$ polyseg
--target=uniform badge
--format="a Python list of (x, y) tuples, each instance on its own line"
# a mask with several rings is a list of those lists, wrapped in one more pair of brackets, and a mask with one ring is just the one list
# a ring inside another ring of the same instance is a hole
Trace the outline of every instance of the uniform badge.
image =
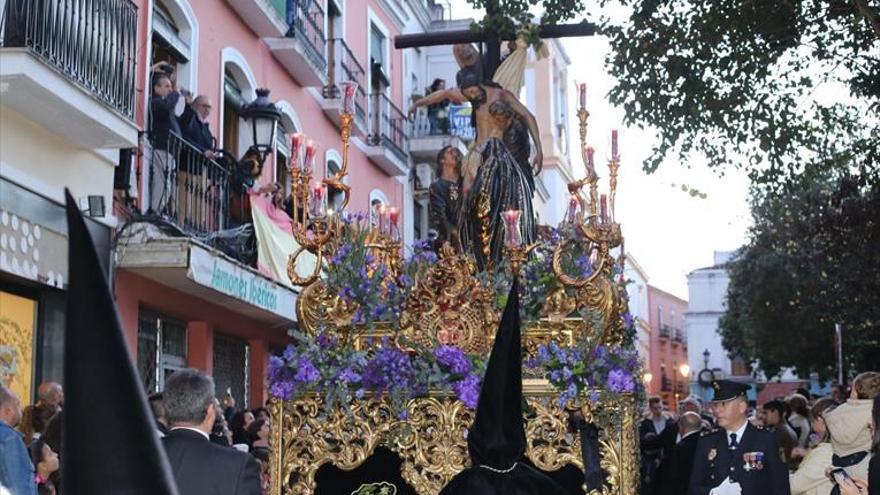
[(709, 461), (713, 461), (716, 457), (717, 453), (717, 449), (713, 448), (709, 451), (708, 455), (708, 459)]
[(763, 469), (763, 452), (748, 452), (743, 455), (744, 465), (743, 467), (745, 471), (758, 470)]

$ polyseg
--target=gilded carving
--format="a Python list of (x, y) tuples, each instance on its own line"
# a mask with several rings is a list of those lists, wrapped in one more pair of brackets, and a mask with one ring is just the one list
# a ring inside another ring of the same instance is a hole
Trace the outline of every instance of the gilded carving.
[[(315, 475), (322, 465), (331, 464), (345, 470), (357, 469), (380, 445), (395, 451), (402, 459), (401, 475), (420, 495), (436, 495), (455, 474), (469, 465), (466, 432), (474, 418), (474, 412), (452, 397), (436, 396), (414, 399), (407, 405), (408, 419), (402, 420), (395, 416), (386, 400), (371, 398), (356, 402), (348, 412), (340, 409), (322, 414), (320, 398), (312, 396), (288, 402), (273, 401), (270, 408), (274, 423), (282, 428), (273, 428), (271, 440), (272, 454), (270, 469), (272, 495), (313, 494), (316, 488)], [(585, 404), (581, 408), (586, 419), (595, 421), (600, 428), (600, 445), (601, 465), (607, 475), (606, 486), (589, 495), (628, 495), (636, 492), (638, 484), (638, 451), (636, 432), (635, 399), (629, 397), (614, 404)], [(567, 412), (556, 403), (552, 387), (544, 380), (524, 380), (524, 394), (535, 415), (526, 419), (527, 457), (539, 468), (553, 472), (570, 464), (582, 469), (579, 437), (567, 431)]]

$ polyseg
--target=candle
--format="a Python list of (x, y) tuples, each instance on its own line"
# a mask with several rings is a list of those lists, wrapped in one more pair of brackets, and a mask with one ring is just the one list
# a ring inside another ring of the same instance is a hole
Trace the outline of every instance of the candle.
[(520, 222), (522, 211), (520, 210), (511, 210), (502, 211), (501, 215), (504, 223), (505, 233), (505, 245), (509, 248), (518, 247), (522, 245), (522, 238), (520, 226)]
[(304, 135), (300, 133), (295, 133), (291, 135), (291, 156), (289, 162), (290, 163), (289, 168), (291, 171), (295, 170), (299, 170), (299, 166), (300, 162), (301, 154), (302, 143), (304, 139)]
[(611, 138), (612, 142), (611, 141), (612, 153), (612, 159), (615, 160), (618, 158), (618, 129), (612, 130)]
[(608, 223), (607, 208), (607, 194), (600, 194), (600, 219), (603, 224)]
[(310, 139), (307, 141), (305, 151), (305, 157), (303, 161), (303, 172), (307, 174), (312, 174), (314, 165), (314, 160), (317, 150), (314, 141)]
[(586, 106), (586, 84), (584, 83), (580, 83), (578, 87), (579, 89), (579, 98), (580, 108), (585, 108)]
[(320, 219), (325, 217), (327, 212), (326, 205), (326, 187), (324, 184), (317, 182), (312, 182), (310, 187), (309, 208), (309, 215), (313, 218)]
[(358, 85), (356, 82), (350, 81), (342, 83), (343, 103), (343, 113), (350, 115), (355, 114), (355, 95), (357, 91)]
[(399, 232), (398, 226), (399, 212), (399, 207), (388, 207), (389, 229), (389, 233), (392, 237), (393, 240), (397, 240), (397, 236)]
[(566, 221), (570, 224), (574, 225), (576, 223), (579, 204), (578, 200), (576, 196), (572, 195), (570, 198), (568, 208), (566, 214)]
[(381, 205), (379, 209), (378, 216), (378, 222), (379, 232), (382, 234), (388, 234), (388, 224), (389, 220), (387, 207), (385, 205)]
[(595, 150), (592, 146), (588, 146), (586, 152), (587, 150), (587, 166), (588, 170), (593, 171), (595, 170), (594, 163), (594, 158)]

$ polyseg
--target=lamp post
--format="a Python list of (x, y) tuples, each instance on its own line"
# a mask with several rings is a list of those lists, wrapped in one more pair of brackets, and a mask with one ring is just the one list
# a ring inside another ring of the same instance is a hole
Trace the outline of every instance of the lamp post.
[[(703, 353), (704, 368), (700, 371), (697, 377), (698, 383), (703, 390), (708, 389), (711, 385), (715, 378), (714, 372), (709, 368), (709, 362), (711, 354), (709, 350), (705, 349)], [(706, 395), (704, 391), (703, 393), (704, 397)]]
[(245, 156), (258, 160), (261, 170), (267, 156), (274, 148), (277, 125), (281, 117), (281, 113), (269, 99), (270, 89), (260, 88), (256, 90), (257, 96), (255, 100), (243, 107), (241, 114), (252, 134), (252, 143)]

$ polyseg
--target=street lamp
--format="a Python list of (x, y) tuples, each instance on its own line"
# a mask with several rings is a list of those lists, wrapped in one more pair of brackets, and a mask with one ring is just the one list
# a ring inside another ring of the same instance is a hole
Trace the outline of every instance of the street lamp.
[(708, 369), (708, 365), (711, 353), (708, 349), (705, 349), (703, 353), (704, 369)]
[(686, 362), (679, 367), (679, 370), (683, 378), (689, 378), (690, 374), (690, 367)]
[(257, 96), (255, 100), (243, 107), (241, 115), (248, 125), (252, 133), (252, 143), (246, 155), (252, 156), (256, 154), (261, 168), (267, 156), (274, 147), (277, 124), (281, 118), (281, 113), (268, 97), (271, 90), (259, 87), (256, 91)]

